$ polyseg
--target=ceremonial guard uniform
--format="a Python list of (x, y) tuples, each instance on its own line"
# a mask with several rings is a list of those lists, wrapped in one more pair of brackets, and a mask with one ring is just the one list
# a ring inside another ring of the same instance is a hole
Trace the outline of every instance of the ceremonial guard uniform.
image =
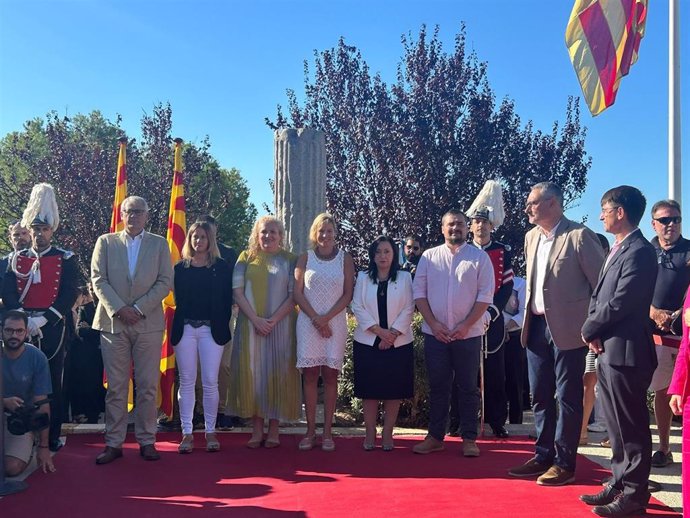
[[(38, 253), (35, 241), (31, 248), (12, 254), (2, 288), (2, 298), (6, 309), (22, 309), (28, 313), (31, 341), (48, 357), (52, 384), (52, 393), (50, 407), (51, 421), (49, 438), (51, 449), (55, 451), (60, 447), (59, 438), (62, 419), (62, 381), (65, 352), (66, 336), (71, 330), (67, 329), (66, 322), (78, 295), (78, 267), (73, 253), (50, 245)], [(52, 189), (47, 183), (35, 186), (25, 216), (31, 219), (23, 225), (33, 229), (37, 226), (49, 225), (57, 229), (57, 205), (54, 206), (55, 215), (40, 211), (28, 215), (37, 188), (48, 185), (49, 190), (45, 187), (39, 190), (41, 196), (54, 196)], [(45, 209), (45, 204), (37, 209)], [(34, 206), (42, 204), (40, 200)]]
[(494, 268), (495, 280), (494, 303), (489, 309), (492, 318), (486, 337), (486, 351), (484, 359), (484, 421), (489, 424), (496, 433), (503, 428), (507, 419), (507, 397), (505, 389), (505, 350), (503, 346), (505, 339), (505, 323), (502, 313), (512, 293), (513, 283), (512, 254), (509, 246), (497, 241), (492, 240), (488, 245), (482, 246), (473, 241), (472, 244), (488, 253)]

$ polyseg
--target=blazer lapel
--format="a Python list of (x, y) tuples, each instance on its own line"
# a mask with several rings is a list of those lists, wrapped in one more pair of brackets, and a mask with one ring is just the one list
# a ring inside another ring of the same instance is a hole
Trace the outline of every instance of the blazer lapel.
[(620, 261), (621, 259), (630, 247), (638, 238), (641, 231), (637, 229), (627, 238), (607, 264), (602, 267), (597, 285), (594, 292), (594, 296), (598, 293), (600, 288), (607, 273), (613, 265)]
[(567, 236), (566, 232), (570, 225), (570, 221), (563, 217), (554, 237), (554, 241), (550, 250), (547, 262), (546, 272), (547, 276), (552, 270), (556, 258), (558, 257), (566, 242)]
[(121, 246), (118, 247), (119, 251), (118, 254), (121, 262), (126, 266), (127, 276), (130, 286), (132, 282), (129, 272), (129, 268), (127, 248), (126, 239), (126, 231), (121, 231), (118, 236), (118, 240)]

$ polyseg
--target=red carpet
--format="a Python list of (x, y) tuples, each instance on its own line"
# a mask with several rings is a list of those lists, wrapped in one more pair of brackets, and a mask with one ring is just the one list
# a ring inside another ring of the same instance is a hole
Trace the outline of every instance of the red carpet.
[[(448, 440), (446, 451), (425, 456), (413, 455), (410, 448), (419, 438), (397, 438), (394, 452), (362, 451), (362, 437), (336, 439), (337, 452), (297, 452), (298, 435), (281, 436), (282, 446), (276, 449), (250, 450), (244, 447), (248, 434), (220, 434), (223, 451), (213, 454), (197, 449), (190, 456), (175, 453), (179, 434), (158, 434), (162, 461), (147, 462), (140, 458), (136, 443), (127, 443), (124, 457), (105, 467), (95, 465), (94, 458), (103, 448), (102, 435), (70, 435), (66, 446), (54, 457), (58, 473), (47, 475), (35, 472), (28, 480), (30, 486), (27, 491), (0, 499), (0, 517), (116, 517), (121, 518), (202, 516), (271, 517), (283, 516), (336, 517), (490, 517), (569, 518), (594, 516), (589, 507), (578, 501), (578, 494), (597, 492), (605, 470), (583, 457), (578, 458), (577, 484), (558, 488), (539, 487), (531, 480), (510, 479), (506, 474), (509, 468), (530, 458), (533, 444), (525, 441), (480, 441), (481, 458), (465, 459), (459, 455), (459, 440)], [(648, 511), (652, 516), (681, 517), (653, 499)], [(204, 443), (203, 435), (195, 435), (197, 448)]]

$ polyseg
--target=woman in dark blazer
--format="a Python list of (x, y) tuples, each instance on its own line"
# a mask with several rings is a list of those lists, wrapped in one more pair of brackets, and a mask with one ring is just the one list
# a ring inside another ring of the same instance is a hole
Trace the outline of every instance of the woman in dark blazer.
[(192, 420), (195, 401), (195, 388), (197, 372), (197, 361), (200, 361), (203, 392), (203, 402), (207, 451), (214, 452), (221, 448), (215, 433), (216, 418), (219, 400), (218, 377), (223, 348), (231, 340), (229, 325), (232, 306), (232, 267), (221, 258), (217, 245), (214, 227), (205, 222), (196, 222), (189, 228), (182, 251), (182, 260), (175, 266), (174, 287), (176, 309), (172, 327), (171, 341), (175, 349), (179, 374), (179, 388), (178, 397), (183, 437), (178, 449), (179, 453), (189, 453), (193, 450)]

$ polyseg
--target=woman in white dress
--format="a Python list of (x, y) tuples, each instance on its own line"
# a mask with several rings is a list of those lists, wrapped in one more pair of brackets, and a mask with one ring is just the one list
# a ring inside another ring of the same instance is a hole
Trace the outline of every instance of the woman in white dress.
[(354, 280), (354, 266), (351, 256), (336, 246), (337, 227), (333, 216), (323, 212), (316, 217), (310, 228), (309, 237), (312, 249), (299, 257), (295, 270), (294, 300), (300, 308), (296, 326), (297, 342), (297, 366), (303, 373), (303, 386), (307, 426), (306, 436), (299, 443), (299, 450), (311, 450), (315, 444), (316, 432), (315, 427), (318, 379), (321, 374), (324, 386), (324, 427), (322, 441), (322, 450), (333, 451), (335, 446), (332, 436), (331, 429), (337, 396), (338, 375), (342, 368), (345, 345), (347, 337), (346, 308), (352, 299)]

